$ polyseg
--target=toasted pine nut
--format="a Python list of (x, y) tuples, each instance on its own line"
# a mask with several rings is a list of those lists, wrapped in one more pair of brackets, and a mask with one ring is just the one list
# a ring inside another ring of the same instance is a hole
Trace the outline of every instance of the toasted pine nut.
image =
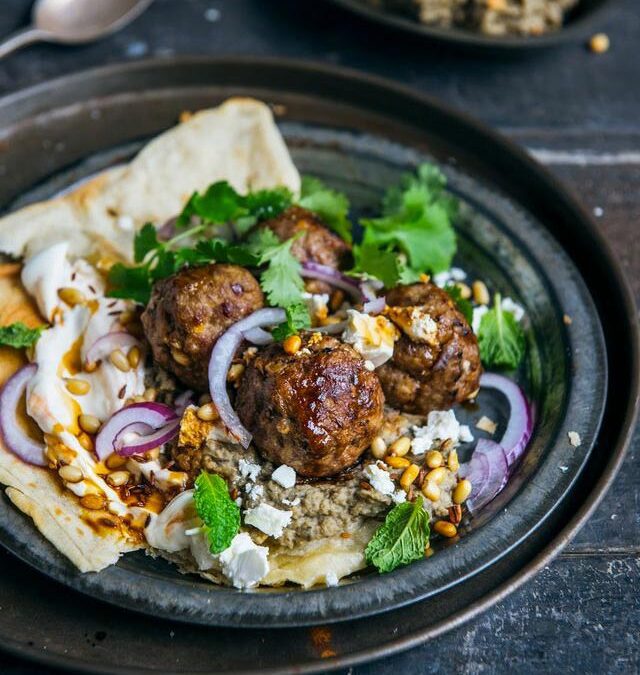
[(384, 460), (387, 464), (393, 468), (405, 468), (410, 466), (411, 462), (407, 459), (403, 457), (391, 456), (387, 456)]
[(426, 476), (426, 481), (431, 481), (436, 484), (440, 484), (446, 476), (446, 469), (443, 467), (439, 467), (431, 470)]
[(342, 305), (344, 301), (345, 295), (343, 291), (339, 289), (337, 289), (331, 294), (330, 298), (329, 307), (332, 312), (338, 311)]
[(98, 362), (89, 362), (85, 363), (84, 368), (85, 372), (90, 373), (94, 372), (98, 367)]
[(426, 464), (430, 469), (434, 469), (439, 467), (443, 465), (444, 461), (441, 451), (434, 450), (428, 452), (426, 458)]
[(286, 353), (292, 355), (298, 352), (301, 346), (302, 342), (301, 338), (297, 335), (293, 335), (286, 338), (283, 343), (283, 348)]
[(83, 496), (80, 500), (81, 505), (85, 508), (92, 510), (97, 510), (102, 509), (105, 505), (106, 500), (105, 500), (104, 496), (97, 494), (88, 494)]
[(200, 420), (209, 422), (218, 419), (218, 411), (213, 403), (206, 403), (198, 408), (196, 415)]
[(375, 459), (382, 459), (386, 456), (387, 446), (384, 440), (381, 436), (376, 436), (373, 440), (371, 444), (371, 453)]
[(459, 481), (454, 490), (452, 495), (452, 499), (455, 504), (462, 504), (469, 496), (472, 490), (472, 485), (470, 481), (466, 479), (462, 479), (464, 480)]
[(459, 470), (459, 464), (458, 455), (456, 450), (451, 450), (449, 454), (447, 464), (450, 471), (455, 472)]
[(93, 441), (89, 435), (85, 432), (81, 431), (77, 438), (82, 447), (86, 450), (90, 451), (94, 451), (94, 445)]
[(490, 300), (490, 296), (486, 284), (483, 282), (478, 280), (473, 282), (472, 286), (473, 296), (475, 302), (480, 305), (485, 305), (489, 304)]
[(244, 364), (233, 364), (229, 369), (227, 377), (227, 380), (232, 383), (238, 381), (241, 377), (244, 372), (245, 368)]
[(427, 546), (425, 549), (425, 556), (426, 558), (430, 558), (434, 553), (434, 552), (433, 548), (429, 545), (427, 545)]
[(150, 402), (155, 400), (157, 396), (157, 390), (153, 387), (147, 387), (143, 393), (143, 397), (145, 401)]
[(76, 483), (82, 480), (83, 476), (82, 471), (78, 467), (70, 465), (63, 465), (58, 471), (60, 478), (66, 482), (72, 483)]
[(182, 351), (176, 348), (172, 348), (171, 351), (172, 358), (180, 365), (184, 366), (188, 366), (190, 364), (190, 360), (188, 356)]
[(112, 351), (109, 357), (110, 362), (118, 369), (123, 372), (128, 372), (130, 369), (130, 365), (128, 360), (124, 353), (119, 349), (117, 349)]
[(454, 285), (459, 289), (461, 299), (470, 299), (472, 294), (470, 287), (466, 284), (462, 282), (458, 282)]
[(457, 533), (457, 527), (450, 522), (441, 520), (442, 521), (436, 521), (433, 526), (434, 531), (443, 536), (449, 538), (455, 537)]
[(69, 287), (65, 287), (58, 290), (58, 297), (66, 304), (72, 307), (78, 304), (83, 303), (86, 299), (84, 294), (80, 290), (73, 288)]
[(411, 447), (411, 439), (407, 436), (402, 436), (392, 443), (389, 449), (390, 454), (398, 457), (402, 457), (408, 453)]
[(130, 473), (127, 471), (115, 471), (107, 476), (106, 480), (111, 486), (118, 487), (123, 485), (127, 483), (130, 477)]
[(116, 453), (112, 453), (105, 461), (105, 465), (108, 469), (113, 470), (117, 469), (125, 465), (127, 461), (127, 458), (119, 455)]
[(437, 485), (430, 481), (425, 481), (422, 486), (421, 490), (424, 496), (431, 501), (434, 502), (438, 501), (440, 497), (440, 489)]
[(134, 310), (129, 309), (123, 311), (118, 318), (119, 322), (123, 327), (130, 323), (136, 318), (136, 314)]
[(78, 423), (81, 429), (87, 433), (91, 434), (95, 434), (99, 429), (101, 425), (100, 420), (96, 417), (92, 415), (86, 414), (81, 414), (78, 418)]
[(423, 283), (428, 283), (430, 280), (430, 276), (425, 273), (421, 273), (419, 276), (419, 280)]
[(400, 486), (404, 489), (406, 492), (413, 483), (417, 477), (420, 471), (420, 467), (415, 464), (410, 464), (410, 466), (406, 468), (402, 475), (400, 479)]
[(85, 395), (90, 391), (91, 387), (90, 383), (86, 380), (78, 379), (73, 378), (66, 381), (66, 387), (69, 392), (76, 395)]
[(139, 365), (141, 356), (140, 350), (137, 346), (133, 346), (129, 351), (127, 355), (127, 359), (131, 367), (131, 368), (135, 368)]

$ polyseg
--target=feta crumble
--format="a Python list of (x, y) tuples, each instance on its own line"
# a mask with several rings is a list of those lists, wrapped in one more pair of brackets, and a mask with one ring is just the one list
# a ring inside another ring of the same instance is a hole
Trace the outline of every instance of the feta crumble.
[[(501, 307), (503, 311), (508, 311), (512, 313), (516, 321), (520, 322), (524, 316), (525, 312), (524, 308), (509, 297), (506, 297), (501, 299)], [(473, 307), (472, 324), (472, 331), (477, 334), (479, 330), (482, 317), (489, 311), (489, 307), (485, 305)]]
[(400, 327), (405, 334), (415, 341), (431, 344), (437, 343), (437, 335), (438, 325), (429, 313), (425, 312), (423, 308), (415, 306), (410, 306), (406, 307), (389, 307), (387, 311), (387, 315), (396, 325)]
[(292, 517), (292, 512), (279, 510), (266, 503), (262, 503), (255, 507), (245, 511), (245, 515), (244, 522), (249, 525), (276, 539), (282, 535), (284, 528), (288, 526)]
[(373, 488), (384, 495), (391, 495), (396, 491), (396, 486), (390, 475), (386, 470), (382, 469), (376, 464), (368, 464), (364, 470), (364, 474), (367, 479)]
[(580, 436), (577, 432), (573, 431), (569, 431), (568, 434), (569, 441), (572, 446), (576, 448), (580, 446), (582, 441)]
[(304, 292), (302, 296), (311, 316), (318, 319), (326, 318), (328, 314), (329, 295), (325, 293), (319, 294), (315, 294)]
[(411, 445), (414, 454), (420, 455), (431, 449), (435, 445), (447, 440), (451, 440), (455, 444), (472, 441), (473, 437), (467, 425), (460, 425), (452, 410), (446, 411), (433, 411), (429, 413), (426, 425), (421, 427), (413, 426), (412, 430), (414, 435)]
[(282, 499), (282, 503), (288, 506), (296, 506), (300, 504), (302, 500), (298, 497), (297, 497), (292, 500), (285, 498)]
[(452, 281), (464, 281), (467, 277), (466, 272), (460, 268), (456, 267), (452, 267), (450, 270), (434, 275), (433, 281), (438, 287), (442, 288)]
[(261, 469), (261, 466), (257, 464), (254, 464), (246, 460), (241, 458), (239, 461), (238, 466), (239, 471), (242, 477), (247, 478), (252, 481), (255, 481), (260, 473)]
[(232, 541), (230, 546), (220, 554), (219, 559), (224, 574), (231, 582), (234, 587), (241, 589), (254, 587), (269, 571), (268, 554), (268, 548), (256, 545), (247, 532), (243, 532), (236, 535)]
[(271, 474), (271, 479), (283, 487), (288, 488), (294, 487), (296, 483), (296, 471), (291, 467), (287, 465), (281, 465)]
[(327, 572), (325, 576), (325, 580), (326, 586), (330, 587), (334, 587), (338, 585), (338, 579), (337, 575), (333, 572)]
[(350, 344), (362, 355), (364, 359), (369, 361), (377, 368), (387, 361), (393, 356), (394, 344), (399, 336), (398, 330), (390, 321), (381, 315), (373, 316), (350, 309), (347, 312), (347, 325), (342, 335), (343, 342)]

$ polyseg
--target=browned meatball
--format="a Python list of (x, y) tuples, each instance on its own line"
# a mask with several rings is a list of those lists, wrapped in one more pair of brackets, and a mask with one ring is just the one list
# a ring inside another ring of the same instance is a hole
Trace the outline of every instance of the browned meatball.
[(384, 396), (377, 375), (366, 369), (362, 357), (350, 347), (331, 337), (305, 337), (302, 348), (296, 355), (287, 355), (280, 344), (272, 345), (260, 352), (247, 368), (238, 391), (235, 408), (244, 425), (253, 433), (255, 445), (266, 458), (278, 464), (287, 464), (305, 477), (320, 477), (333, 475), (355, 463), (381, 428), (383, 415)]
[(210, 354), (217, 339), (234, 323), (262, 307), (264, 300), (259, 284), (247, 270), (239, 266), (222, 264), (213, 264), (205, 266), (185, 269), (155, 284), (150, 301), (142, 315), (142, 322), (146, 336), (151, 346), (154, 360), (160, 365), (173, 373), (186, 385), (200, 391), (208, 389), (207, 371)]
[[(386, 315), (401, 329), (401, 337), (396, 343), (392, 359), (377, 369), (388, 404), (407, 412), (418, 414), (426, 414), (433, 410), (447, 409), (472, 397), (478, 389), (481, 367), (477, 339), (465, 318), (459, 311), (447, 292), (430, 283), (421, 283), (393, 288), (385, 297), (389, 308)], [(436, 323), (430, 323), (431, 330), (421, 334), (419, 338), (409, 337), (412, 312), (414, 308), (418, 317), (428, 316)]]

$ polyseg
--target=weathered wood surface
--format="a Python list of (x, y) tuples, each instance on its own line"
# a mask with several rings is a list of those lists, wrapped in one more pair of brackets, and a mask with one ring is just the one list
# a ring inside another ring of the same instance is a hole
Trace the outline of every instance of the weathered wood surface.
[[(77, 69), (128, 59), (179, 54), (248, 54), (294, 56), (359, 68), (416, 87), (492, 124), (532, 151), (596, 214), (598, 223), (628, 275), (640, 307), (640, 60), (638, 56), (640, 13), (637, 0), (617, 0), (601, 24), (613, 39), (610, 53), (596, 57), (579, 44), (523, 58), (489, 58), (451, 53), (362, 23), (322, 2), (300, 3), (293, 0), (158, 0), (145, 15), (124, 31), (100, 43), (76, 49), (38, 46), (15, 55), (0, 65), (0, 95)], [(424, 672), (484, 673), (523, 672), (562, 673), (632, 673), (640, 671), (640, 472), (637, 459), (640, 448), (640, 433), (636, 433), (629, 455), (609, 494), (574, 542), (533, 581), (474, 621), (421, 647), (352, 671), (363, 675)], [(3, 0), (0, 15), (0, 34), (7, 33), (25, 23), (31, 0)], [(0, 671), (10, 673), (42, 673), (42, 669), (0, 655)]]

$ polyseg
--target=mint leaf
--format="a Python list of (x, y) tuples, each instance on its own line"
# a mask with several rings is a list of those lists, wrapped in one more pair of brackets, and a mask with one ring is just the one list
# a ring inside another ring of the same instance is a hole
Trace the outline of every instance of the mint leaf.
[(202, 471), (195, 482), (194, 491), (194, 501), (197, 514), (204, 523), (204, 530), (207, 536), (211, 553), (217, 554), (228, 548), (240, 527), (240, 510), (236, 503), (230, 498), (228, 487), (223, 478), (216, 474), (212, 474)]
[(330, 189), (323, 182), (316, 178), (305, 176), (302, 179), (301, 194), (298, 204), (318, 215), (329, 227), (344, 240), (350, 243), (352, 242), (352, 225), (348, 218), (349, 202), (345, 194)]
[(494, 307), (482, 316), (478, 332), (478, 338), (481, 360), (486, 367), (502, 367), (512, 369), (516, 368), (523, 358), (526, 350), (526, 340), (523, 330), (511, 312), (502, 309), (500, 293), (494, 295)]
[(15, 348), (23, 348), (32, 346), (37, 341), (45, 327), (41, 326), (34, 328), (30, 328), (22, 322), (16, 322), (9, 325), (0, 327), (0, 345), (5, 346), (9, 346)]
[(272, 331), (272, 335), (275, 341), (279, 342), (292, 335), (298, 334), (300, 330), (309, 329), (311, 325), (308, 307), (302, 303), (298, 303), (286, 307), (286, 321), (275, 327)]
[(472, 324), (473, 314), (473, 308), (471, 302), (467, 299), (462, 298), (461, 291), (458, 285), (452, 284), (447, 284), (444, 289), (449, 295), (456, 305), (458, 310), (461, 312), (469, 324)]
[(406, 502), (396, 505), (387, 515), (385, 521), (376, 531), (366, 548), (365, 555), (367, 562), (374, 565), (381, 573), (388, 572), (424, 557), (425, 550), (430, 534), (428, 514), (423, 510), (423, 497), (419, 495), (414, 502)]

